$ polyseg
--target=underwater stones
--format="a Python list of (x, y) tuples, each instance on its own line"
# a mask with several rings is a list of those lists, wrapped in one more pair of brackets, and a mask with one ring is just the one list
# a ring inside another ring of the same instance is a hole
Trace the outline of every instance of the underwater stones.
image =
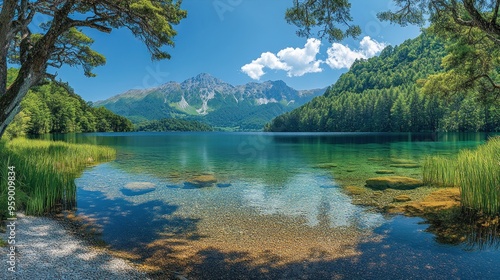
[(423, 182), (420, 180), (412, 178), (399, 176), (386, 176), (382, 177), (377, 177), (366, 180), (366, 187), (377, 190), (393, 189), (400, 190), (404, 190), (413, 189), (422, 186)]
[(416, 162), (412, 160), (406, 159), (392, 158), (390, 159), (391, 163), (400, 164), (416, 164)]
[(334, 163), (320, 163), (322, 164), (317, 164), (313, 167), (318, 168), (325, 168), (323, 169), (334, 168), (338, 166), (338, 165)]
[(370, 157), (372, 158), (367, 158), (368, 162), (369, 161), (377, 162), (382, 161), (385, 159), (378, 157)]
[(378, 170), (374, 172), (377, 174), (392, 174), (396, 173), (392, 170)]
[(127, 183), (120, 191), (125, 195), (128, 196), (132, 196), (145, 194), (153, 191), (156, 189), (154, 184), (150, 182), (129, 182), (131, 183)]
[(419, 168), (420, 166), (419, 164), (415, 163), (401, 163), (397, 164), (391, 164), (390, 167), (403, 168)]
[(349, 194), (354, 195), (360, 195), (366, 192), (367, 190), (365, 188), (357, 186), (349, 186), (345, 187), (345, 189)]
[(411, 197), (408, 195), (406, 195), (402, 194), (404, 195), (399, 195), (393, 198), (393, 202), (404, 202), (411, 201)]
[(217, 178), (212, 174), (204, 174), (200, 175), (197, 175), (190, 178), (185, 184), (185, 186), (190, 187), (202, 188), (206, 187), (210, 187), (217, 183)]

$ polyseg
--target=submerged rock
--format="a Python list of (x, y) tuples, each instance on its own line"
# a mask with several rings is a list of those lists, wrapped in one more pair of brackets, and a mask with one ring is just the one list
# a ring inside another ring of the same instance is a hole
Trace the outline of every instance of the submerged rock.
[(364, 193), (366, 193), (367, 190), (365, 188), (357, 186), (348, 186), (344, 188), (349, 194), (354, 195), (360, 195)]
[(392, 170), (378, 170), (374, 172), (377, 174), (392, 174), (396, 173)]
[(150, 182), (129, 182), (131, 183), (127, 183), (120, 191), (125, 195), (128, 196), (132, 196), (145, 194), (153, 191), (156, 189), (154, 184)]
[(412, 178), (399, 176), (387, 176), (383, 177), (377, 177), (366, 180), (366, 187), (377, 190), (393, 189), (400, 190), (404, 190), (413, 189), (422, 186), (423, 182), (420, 180)]
[(333, 163), (320, 163), (322, 164), (317, 164), (313, 167), (318, 168), (323, 168), (327, 169), (330, 168), (334, 168), (338, 166), (337, 164)]
[(383, 161), (385, 159), (378, 157), (370, 157), (372, 158), (367, 158), (368, 161), (375, 161), (375, 162), (379, 161)]
[(402, 163), (398, 164), (391, 164), (390, 167), (405, 168), (419, 168), (420, 166), (419, 164), (415, 163)]
[(185, 186), (188, 185), (190, 186), (199, 188), (208, 187), (212, 186), (217, 183), (217, 178), (212, 174), (204, 174), (202, 175), (197, 175), (190, 178), (185, 184)]
[(394, 197), (393, 201), (396, 202), (404, 202), (411, 201), (411, 197), (408, 195), (399, 195), (395, 197)]
[(404, 159), (392, 158), (389, 160), (393, 163), (398, 164), (416, 164), (418, 163), (414, 161), (409, 159)]

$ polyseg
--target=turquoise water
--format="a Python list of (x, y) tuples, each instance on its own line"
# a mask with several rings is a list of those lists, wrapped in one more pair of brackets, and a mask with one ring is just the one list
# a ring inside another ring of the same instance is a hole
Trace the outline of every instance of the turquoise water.
[[(156, 258), (171, 257), (177, 259), (188, 258), (181, 265), (189, 267), (189, 275), (195, 279), (220, 278), (211, 273), (217, 271), (227, 279), (267, 278), (276, 275), (308, 275), (317, 279), (330, 279), (335, 276), (379, 279), (387, 273), (397, 273), (393, 278), (407, 278), (404, 273), (410, 273), (417, 278), (463, 278), (477, 274), (486, 279), (500, 272), (493, 264), (500, 261), (500, 253), (494, 248), (472, 252), (464, 246), (443, 245), (436, 242), (432, 234), (424, 232), (426, 225), (420, 225), (421, 220), (401, 217), (388, 217), (351, 203), (351, 199), (339, 187), (345, 185), (362, 185), (366, 179), (377, 176), (375, 170), (390, 169), (399, 175), (421, 178), (421, 169), (390, 167), (395, 162), (411, 162), (418, 165), (427, 154), (452, 156), (464, 148), (473, 148), (484, 142), (488, 134), (410, 134), (354, 133), (292, 134), (232, 133), (97, 133), (91, 134), (52, 136), (71, 142), (113, 146), (118, 151), (116, 160), (87, 169), (77, 181), (77, 214), (89, 217), (101, 233), (101, 238), (113, 248), (139, 254), (142, 261), (156, 262)], [(200, 178), (210, 179), (208, 183), (200, 184), (194, 182)], [(317, 168), (326, 163), (336, 167)], [(275, 256), (275, 261), (268, 260), (265, 256)], [(467, 269), (465, 263), (474, 263)], [(215, 268), (207, 271), (206, 266)]]

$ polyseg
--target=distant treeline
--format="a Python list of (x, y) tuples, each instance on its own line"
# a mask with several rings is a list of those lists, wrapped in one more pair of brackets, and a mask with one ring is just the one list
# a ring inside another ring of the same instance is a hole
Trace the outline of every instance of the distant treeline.
[[(133, 127), (132, 123), (124, 117), (115, 114), (104, 107), (96, 108), (91, 107), (91, 102), (87, 103), (68, 86), (51, 82), (47, 82), (46, 84), (33, 88), (21, 102), (21, 112), (14, 119), (7, 129), (6, 136), (11, 137), (20, 136), (26, 134), (66, 133), (79, 132), (115, 132), (132, 131)], [(8, 73), (15, 77), (15, 70), (11, 68)]]
[(486, 104), (476, 101), (475, 94), (458, 93), (445, 100), (435, 94), (421, 95), (417, 81), (442, 70), (441, 62), (446, 53), (442, 43), (428, 35), (423, 34), (415, 39), (409, 40), (396, 47), (390, 46), (383, 50), (380, 56), (355, 62), (347, 73), (342, 75), (336, 83), (328, 89), (324, 96), (317, 97), (310, 102), (290, 112), (276, 118), (264, 128), (268, 131), (363, 131), (386, 132), (454, 131), (460, 132), (471, 131), (500, 131), (500, 104)]
[(206, 124), (196, 121), (191, 121), (179, 119), (167, 118), (159, 120), (155, 120), (139, 124), (137, 127), (137, 131), (159, 131), (157, 132), (164, 131), (213, 131), (212, 127)]

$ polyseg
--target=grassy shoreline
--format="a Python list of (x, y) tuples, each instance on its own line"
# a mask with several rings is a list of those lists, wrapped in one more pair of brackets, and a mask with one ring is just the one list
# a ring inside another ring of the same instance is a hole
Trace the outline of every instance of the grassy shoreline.
[(8, 194), (8, 183), (9, 167), (14, 167), (15, 176), (10, 176), (15, 185), (15, 211), (23, 210), (29, 215), (41, 215), (58, 207), (71, 208), (76, 198), (76, 188), (74, 180), (83, 170), (86, 166), (113, 159), (116, 155), (116, 151), (111, 148), (97, 146), (38, 140), (30, 140), (20, 138), (9, 141), (0, 141), (0, 156), (3, 160), (0, 164), (0, 216), (2, 220), (10, 216), (7, 210)]
[(441, 187), (460, 187), (461, 205), (464, 211), (481, 215), (492, 216), (500, 214), (500, 137), (494, 137), (489, 139), (486, 143), (473, 150), (462, 150), (456, 158), (430, 157), (426, 159), (424, 166), (423, 175), (424, 183)]

